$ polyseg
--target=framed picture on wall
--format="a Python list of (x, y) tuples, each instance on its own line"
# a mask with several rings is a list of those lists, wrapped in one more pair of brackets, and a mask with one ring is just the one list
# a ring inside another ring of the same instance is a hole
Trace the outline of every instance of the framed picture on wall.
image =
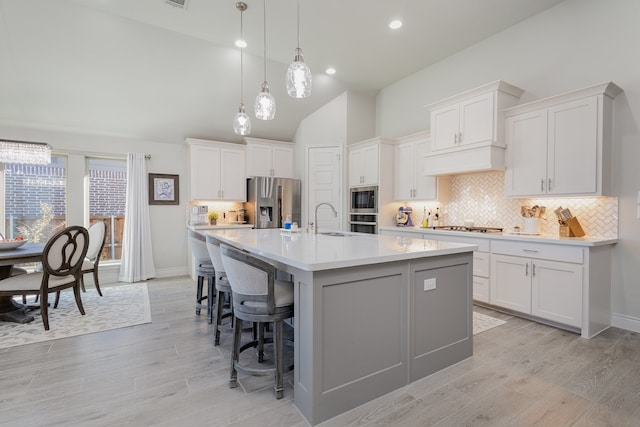
[(149, 205), (179, 205), (179, 175), (149, 173)]

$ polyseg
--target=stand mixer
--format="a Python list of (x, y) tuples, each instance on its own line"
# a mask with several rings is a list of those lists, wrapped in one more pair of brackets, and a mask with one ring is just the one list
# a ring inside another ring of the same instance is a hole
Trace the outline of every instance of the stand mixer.
[(411, 214), (413, 210), (411, 207), (399, 207), (398, 212), (396, 216), (396, 225), (402, 227), (412, 227), (413, 225), (411, 218)]

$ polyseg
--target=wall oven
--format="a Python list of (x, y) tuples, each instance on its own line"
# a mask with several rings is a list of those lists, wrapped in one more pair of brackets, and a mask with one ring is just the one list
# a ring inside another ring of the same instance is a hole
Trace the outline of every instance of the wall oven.
[(350, 213), (378, 213), (378, 186), (371, 186), (369, 187), (354, 187), (350, 188)]
[(349, 213), (349, 227), (351, 232), (357, 232), (373, 234), (377, 234), (378, 218), (378, 186), (371, 186), (369, 187), (354, 187), (350, 188)]
[(352, 232), (356, 232), (373, 234), (377, 234), (378, 214), (370, 214), (350, 213), (350, 220), (349, 218), (350, 230)]

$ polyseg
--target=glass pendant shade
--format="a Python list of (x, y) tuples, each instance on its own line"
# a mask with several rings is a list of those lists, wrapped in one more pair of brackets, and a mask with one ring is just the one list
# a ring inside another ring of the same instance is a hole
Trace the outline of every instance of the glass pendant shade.
[(275, 98), (270, 94), (268, 85), (266, 81), (262, 84), (262, 91), (257, 95), (254, 106), (255, 114), (257, 119), (262, 120), (273, 120), (275, 116), (276, 111), (276, 107)]
[(239, 110), (234, 119), (233, 124), (234, 133), (242, 136), (249, 135), (251, 131), (251, 123), (250, 118), (245, 112), (244, 104), (240, 104)]
[(44, 143), (37, 143), (16, 141), (4, 140), (0, 140), (0, 162), (5, 163), (32, 164), (38, 164), (42, 165), (51, 163), (51, 150), (50, 146)]
[(289, 66), (286, 76), (287, 93), (294, 98), (305, 98), (311, 95), (312, 81), (312, 75), (309, 67), (304, 63), (300, 48), (296, 48), (296, 55), (293, 62)]

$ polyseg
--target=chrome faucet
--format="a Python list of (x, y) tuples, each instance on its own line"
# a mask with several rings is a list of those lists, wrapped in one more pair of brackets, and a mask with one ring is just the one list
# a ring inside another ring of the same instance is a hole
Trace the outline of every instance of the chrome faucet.
[(334, 216), (335, 217), (339, 216), (336, 210), (333, 206), (333, 205), (327, 202), (323, 202), (318, 204), (317, 204), (315, 208), (314, 223), (313, 222), (314, 228), (314, 234), (317, 234), (318, 224), (317, 225), (317, 220), (318, 208), (323, 205), (327, 205), (328, 206), (332, 209)]

